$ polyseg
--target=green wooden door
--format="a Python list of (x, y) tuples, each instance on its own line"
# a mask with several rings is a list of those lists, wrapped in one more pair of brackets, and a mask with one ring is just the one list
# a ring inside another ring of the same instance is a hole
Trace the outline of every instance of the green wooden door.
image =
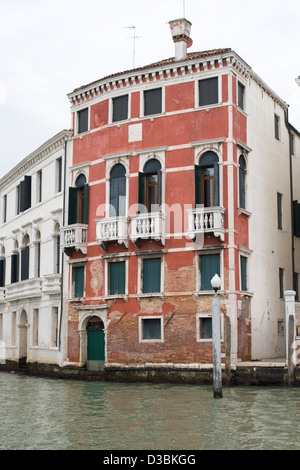
[(88, 336), (87, 357), (88, 360), (104, 361), (105, 357), (104, 344), (105, 346), (104, 335), (104, 331), (102, 330), (88, 330), (87, 332)]

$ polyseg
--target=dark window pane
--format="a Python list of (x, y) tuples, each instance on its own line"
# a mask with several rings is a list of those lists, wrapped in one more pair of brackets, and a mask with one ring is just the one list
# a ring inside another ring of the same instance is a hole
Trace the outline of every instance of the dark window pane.
[(143, 319), (142, 322), (142, 339), (161, 339), (161, 319), (157, 318), (159, 319)]
[(202, 80), (199, 81), (199, 104), (200, 106), (204, 106), (218, 103), (218, 79), (219, 78), (215, 77), (214, 78)]
[(5, 259), (0, 259), (0, 287), (5, 287)]
[(247, 281), (247, 258), (243, 256), (241, 256), (240, 259), (241, 277), (241, 289), (242, 291), (246, 291), (248, 290)]
[(152, 258), (148, 259), (143, 259), (143, 293), (157, 293), (161, 291), (161, 258)]
[(11, 283), (14, 283), (19, 281), (19, 257), (18, 253), (14, 253), (11, 257)]
[(109, 293), (110, 295), (125, 294), (125, 261), (121, 261), (123, 262), (116, 262), (110, 263), (109, 268), (110, 266), (110, 288)]
[(211, 280), (216, 273), (220, 276), (220, 254), (212, 254), (210, 255), (201, 255), (200, 258), (201, 281), (201, 290), (213, 290), (211, 284)]
[(279, 268), (279, 288), (280, 298), (283, 298), (284, 296), (284, 270), (281, 268)]
[(279, 193), (277, 193), (277, 206), (278, 224), (278, 229), (282, 230), (283, 226), (282, 221), (282, 195)]
[(276, 115), (274, 115), (274, 119), (275, 133), (275, 137), (278, 141), (279, 139), (279, 117)]
[(212, 318), (200, 318), (200, 338), (203, 339), (211, 339), (212, 337)]
[(25, 280), (29, 278), (29, 246), (26, 246), (21, 252), (21, 280)]
[(162, 112), (162, 88), (152, 90), (148, 90), (144, 92), (144, 116), (148, 115), (157, 114)]
[(124, 96), (118, 97), (113, 99), (113, 122), (115, 122), (128, 119), (128, 94)]
[(88, 129), (88, 108), (78, 111), (78, 133), (86, 132)]
[(74, 297), (77, 298), (83, 297), (84, 293), (84, 266), (80, 266), (75, 268), (74, 269)]
[(240, 108), (244, 110), (244, 94), (245, 88), (242, 84), (238, 83), (238, 105)]

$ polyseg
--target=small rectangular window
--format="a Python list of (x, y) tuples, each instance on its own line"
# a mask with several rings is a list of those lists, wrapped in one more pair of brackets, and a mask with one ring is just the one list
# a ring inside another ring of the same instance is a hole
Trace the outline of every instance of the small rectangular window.
[(280, 139), (280, 135), (279, 128), (280, 120), (279, 116), (275, 115), (274, 116), (274, 123), (275, 133), (275, 137), (278, 141)]
[(162, 113), (162, 88), (158, 88), (156, 89), (144, 91), (144, 116)]
[(284, 298), (284, 270), (283, 268), (279, 268), (279, 296), (280, 298)]
[(5, 223), (7, 218), (7, 195), (4, 195), (3, 198), (3, 223)]
[(247, 281), (247, 257), (243, 256), (240, 256), (240, 260), (241, 278), (241, 291), (246, 291), (248, 290)]
[(160, 318), (145, 318), (141, 319), (141, 340), (144, 341), (161, 341), (162, 339), (162, 319)]
[(213, 78), (201, 80), (199, 82), (199, 106), (205, 106), (213, 104), (217, 104), (219, 99), (218, 96), (218, 76)]
[(11, 256), (11, 283), (14, 283), (19, 281), (19, 254), (17, 253), (13, 253)]
[(88, 108), (86, 108), (77, 112), (78, 122), (78, 134), (88, 131)]
[(199, 317), (199, 339), (212, 339), (212, 317)]
[(78, 267), (73, 267), (73, 297), (78, 298), (82, 298), (84, 295), (84, 266), (76, 266)]
[(295, 144), (294, 134), (290, 134), (290, 149), (291, 155), (294, 155), (294, 142)]
[(150, 258), (143, 260), (143, 293), (157, 293), (161, 292), (161, 258)]
[(277, 215), (278, 225), (278, 229), (282, 230), (283, 229), (282, 216), (282, 194), (278, 193), (277, 194)]
[(56, 192), (61, 192), (62, 190), (62, 159), (61, 157), (56, 160)]
[(113, 262), (109, 263), (109, 295), (121, 295), (125, 294), (125, 261), (120, 261), (122, 262)]
[(293, 276), (293, 289), (296, 293), (295, 298), (296, 301), (299, 301), (299, 286), (298, 288), (299, 284), (299, 275), (298, 273), (294, 273)]
[(17, 185), (16, 190), (16, 214), (18, 215), (20, 212), (20, 185)]
[(216, 273), (220, 277), (220, 254), (208, 254), (206, 255), (200, 255), (200, 266), (201, 284), (200, 291), (214, 290), (211, 285), (211, 280)]
[(37, 173), (37, 202), (41, 202), (42, 200), (42, 170), (39, 170)]
[(4, 259), (0, 259), (0, 287), (5, 287), (5, 259), (3, 258)]
[(245, 94), (245, 87), (240, 83), (238, 83), (238, 106), (243, 110), (244, 110), (245, 102), (244, 104)]
[(113, 122), (116, 122), (129, 119), (128, 118), (128, 95), (124, 95), (119, 97), (113, 98)]

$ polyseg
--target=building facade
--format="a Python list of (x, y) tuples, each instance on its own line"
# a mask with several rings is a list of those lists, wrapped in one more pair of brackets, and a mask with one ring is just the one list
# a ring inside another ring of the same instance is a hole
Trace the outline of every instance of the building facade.
[(285, 317), (284, 290), (293, 288), (293, 250), (290, 148), (290, 133), (287, 124), (287, 104), (270, 89), (234, 51), (227, 49), (187, 53), (191, 23), (184, 19), (170, 22), (176, 57), (137, 69), (109, 76), (77, 89), (69, 94), (74, 129), (72, 166), (69, 175), (68, 223), (63, 227), (63, 249), (68, 256), (69, 276), (67, 351), (67, 363), (94, 368), (151, 365), (201, 364), (212, 363), (211, 317), (212, 288), (209, 280), (217, 273), (223, 282), (218, 296), (221, 302), (222, 350), (224, 355), (225, 319), (230, 319), (231, 361), (285, 357)]
[(63, 274), (63, 258), (60, 246), (61, 228), (64, 224), (63, 214), (65, 169), (69, 164), (72, 131), (61, 131), (24, 159), (0, 180), (1, 208), (0, 251), (0, 290), (1, 294), (0, 307), (0, 334), (2, 359), (7, 363), (29, 363), (58, 364), (62, 362), (63, 356), (62, 312), (63, 304), (62, 278)]

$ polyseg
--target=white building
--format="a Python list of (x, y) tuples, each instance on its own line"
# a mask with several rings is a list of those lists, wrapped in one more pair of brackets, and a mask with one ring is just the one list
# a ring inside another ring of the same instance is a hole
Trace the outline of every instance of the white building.
[(58, 364), (61, 360), (63, 353), (62, 322), (63, 292), (62, 285), (64, 256), (60, 247), (60, 228), (63, 224), (65, 170), (69, 163), (71, 147), (71, 131), (63, 130), (25, 158), (0, 180), (1, 213), (0, 238), (0, 322), (1, 359), (9, 362), (37, 362), (45, 364)]

